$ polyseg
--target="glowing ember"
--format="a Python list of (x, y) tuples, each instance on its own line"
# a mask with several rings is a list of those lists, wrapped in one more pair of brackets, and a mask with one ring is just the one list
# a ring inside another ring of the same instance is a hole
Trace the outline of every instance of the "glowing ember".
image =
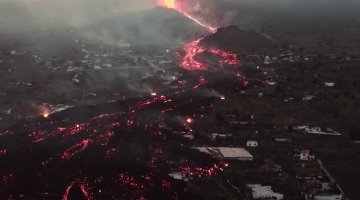
[(188, 123), (193, 123), (194, 120), (191, 118), (187, 118), (186, 121)]
[(51, 110), (48, 106), (43, 105), (42, 104), (39, 108), (40, 115), (44, 117), (44, 118), (48, 118), (50, 115), (52, 111)]

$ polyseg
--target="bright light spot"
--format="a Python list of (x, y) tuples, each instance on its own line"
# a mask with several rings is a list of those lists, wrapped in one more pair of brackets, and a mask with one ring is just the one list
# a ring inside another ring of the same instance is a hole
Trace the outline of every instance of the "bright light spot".
[(188, 123), (193, 123), (193, 119), (191, 118), (187, 118), (186, 121)]
[(38, 111), (40, 115), (44, 117), (44, 118), (48, 118), (50, 115), (52, 111), (51, 110), (48, 106), (42, 105), (40, 106), (39, 107), (39, 111)]
[(166, 7), (171, 8), (175, 8), (175, 0), (165, 0), (164, 2)]
[(224, 96), (220, 96), (221, 101), (222, 100), (226, 100), (226, 97)]
[(157, 96), (157, 93), (153, 92), (152, 91), (151, 96)]

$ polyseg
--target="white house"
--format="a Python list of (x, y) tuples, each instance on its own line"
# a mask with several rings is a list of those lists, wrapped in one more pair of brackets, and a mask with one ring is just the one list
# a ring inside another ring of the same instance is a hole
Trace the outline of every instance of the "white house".
[(247, 147), (258, 147), (258, 141), (247, 141)]
[(335, 85), (335, 83), (331, 82), (326, 82), (323, 84), (327, 87), (334, 87)]

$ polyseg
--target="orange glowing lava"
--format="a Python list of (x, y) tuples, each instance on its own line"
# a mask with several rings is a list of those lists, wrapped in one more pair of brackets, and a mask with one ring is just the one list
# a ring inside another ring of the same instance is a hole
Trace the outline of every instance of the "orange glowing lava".
[(208, 70), (208, 65), (205, 63), (199, 60), (197, 60), (197, 57), (201, 54), (207, 52), (218, 57), (219, 57), (219, 66), (223, 67), (230, 66), (236, 66), (240, 65), (240, 61), (235, 53), (224, 51), (218, 49), (206, 48), (199, 45), (199, 43), (205, 38), (200, 38), (185, 45), (183, 50), (184, 50), (185, 55), (180, 64), (180, 66), (184, 69), (191, 71), (199, 71)]
[(195, 0), (190, 3), (179, 0), (156, 0), (156, 4), (159, 6), (161, 6), (167, 8), (174, 9), (185, 16), (193, 21), (199, 25), (207, 29), (212, 32), (216, 32), (217, 28), (205, 22), (201, 19), (193, 16), (192, 13), (196, 12), (197, 11), (201, 8), (199, 0)]
[(48, 118), (52, 112), (51, 110), (52, 109), (47, 106), (43, 105), (42, 105), (37, 109), (39, 109), (38, 113), (45, 118)]
[(175, 9), (176, 8), (175, 4), (175, 0), (164, 0), (164, 4), (166, 7)]

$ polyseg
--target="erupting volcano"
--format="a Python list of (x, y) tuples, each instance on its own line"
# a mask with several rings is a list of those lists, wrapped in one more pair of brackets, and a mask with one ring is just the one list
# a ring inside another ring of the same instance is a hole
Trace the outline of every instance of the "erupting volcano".
[[(200, 46), (201, 38), (184, 45), (183, 53), (178, 54), (181, 58), (180, 64), (181, 68), (176, 67), (168, 73), (174, 77), (171, 87), (167, 86), (163, 91), (151, 90), (149, 95), (95, 106), (75, 108), (59, 113), (50, 114), (50, 110), (42, 111), (43, 118), (18, 124), (0, 131), (0, 161), (9, 164), (0, 168), (0, 199), (15, 199), (19, 198), (30, 199), (141, 199), (186, 199), (187, 186), (185, 182), (172, 179), (169, 174), (177, 173), (192, 179), (216, 174), (228, 167), (227, 163), (192, 149), (185, 136), (192, 133), (200, 118), (205, 117), (214, 101), (227, 99), (222, 94), (239, 87), (248, 85), (248, 81), (240, 73), (238, 67), (240, 62), (236, 54), (218, 49)], [(201, 8), (200, 1), (189, 1), (188, 5), (184, 1), (165, 0), (157, 1), (158, 5), (176, 10), (213, 33), (215, 29), (190, 14)]]
[[(202, 37), (191, 42), (185, 45), (183, 50), (185, 55), (180, 64), (183, 69), (194, 71), (199, 70), (207, 70), (209, 69), (207, 64), (198, 60), (199, 56), (204, 53), (209, 53), (213, 55), (218, 57), (219, 60), (218, 65), (222, 67), (229, 66), (239, 66), (240, 62), (235, 53), (224, 51), (217, 49), (201, 47), (199, 44), (205, 37)], [(191, 14), (202, 8), (199, 0), (191, 1), (167, 0), (157, 0), (157, 5), (165, 7), (170, 9), (174, 9), (190, 19), (201, 26), (207, 28), (210, 32), (214, 33), (218, 29), (206, 23)]]

